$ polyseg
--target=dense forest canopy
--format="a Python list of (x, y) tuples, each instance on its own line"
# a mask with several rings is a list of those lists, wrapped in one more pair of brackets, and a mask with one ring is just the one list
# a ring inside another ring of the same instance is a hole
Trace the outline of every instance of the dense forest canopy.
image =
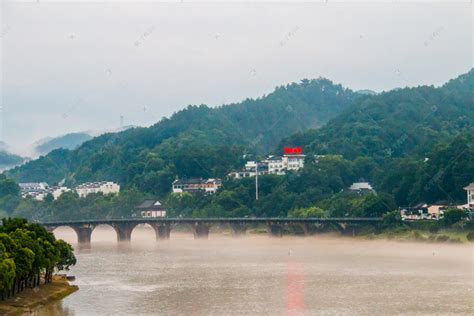
[[(473, 96), (474, 74), (473, 70), (437, 88), (425, 86), (395, 90), (378, 94), (358, 94), (324, 79), (308, 80), (278, 88), (267, 96), (213, 109), (206, 106), (191, 106), (148, 128), (135, 128), (120, 133), (100, 135), (73, 151), (60, 149), (7, 173), (16, 181), (46, 181), (53, 184), (64, 179), (69, 185), (96, 180), (113, 180), (122, 183), (123, 191), (119, 196), (92, 196), (81, 200), (73, 193), (63, 195), (56, 201), (40, 202), (22, 199), (5, 177), (3, 181), (12, 193), (0, 195), (0, 209), (3, 213), (39, 219), (60, 219), (119, 217), (131, 216), (134, 207), (142, 198), (154, 196), (164, 200), (170, 216), (281, 216), (316, 213), (326, 216), (380, 216), (400, 206), (414, 205), (421, 202), (465, 203), (464, 186), (474, 181), (474, 115)], [(258, 158), (268, 153), (281, 154), (282, 146), (302, 146), (307, 156), (306, 165), (302, 171), (281, 176), (263, 176), (260, 182), (260, 200), (254, 201), (254, 179), (227, 180), (215, 196), (200, 194), (169, 195), (172, 181), (177, 177), (224, 177), (233, 169), (240, 168), (249, 157)], [(377, 191), (373, 194), (361, 195), (348, 192), (346, 188), (359, 179), (370, 181)], [(314, 155), (325, 155), (317, 160)]]

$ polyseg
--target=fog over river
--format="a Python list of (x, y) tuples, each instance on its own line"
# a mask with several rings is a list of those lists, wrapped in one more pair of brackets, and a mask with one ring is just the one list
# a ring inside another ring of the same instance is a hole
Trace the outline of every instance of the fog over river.
[(399, 242), (358, 240), (350, 238), (322, 236), (270, 238), (265, 235), (250, 235), (235, 239), (224, 234), (211, 233), (209, 240), (194, 240), (192, 234), (172, 232), (170, 241), (155, 241), (155, 233), (151, 228), (139, 227), (134, 230), (130, 244), (117, 244), (115, 232), (109, 227), (99, 227), (94, 230), (90, 249), (82, 249), (77, 245), (74, 230), (60, 227), (55, 232), (56, 236), (74, 244), (78, 264), (71, 271), (80, 290), (58, 303), (38, 309), (36, 315), (150, 315), (154, 314), (175, 315), (351, 315), (356, 314), (375, 315), (398, 314), (461, 314), (470, 315), (474, 314), (473, 271), (473, 245), (403, 243)]

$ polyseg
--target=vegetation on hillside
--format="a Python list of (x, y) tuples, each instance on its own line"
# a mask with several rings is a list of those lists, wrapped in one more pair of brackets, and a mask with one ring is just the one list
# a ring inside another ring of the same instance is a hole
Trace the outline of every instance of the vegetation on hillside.
[[(53, 184), (63, 179), (70, 185), (90, 180), (114, 180), (121, 183), (124, 192), (117, 196), (92, 195), (80, 200), (74, 193), (65, 194), (56, 201), (49, 200), (42, 202), (20, 198), (7, 178), (0, 179), (0, 184), (10, 188), (9, 194), (0, 194), (0, 211), (5, 215), (13, 215), (36, 219), (64, 219), (130, 217), (140, 200), (148, 196), (158, 197), (165, 202), (170, 216), (287, 216), (293, 214), (307, 214), (309, 208), (321, 208), (326, 216), (381, 216), (401, 206), (415, 205), (421, 202), (465, 203), (464, 186), (474, 181), (474, 142), (472, 94), (474, 75), (472, 71), (438, 88), (430, 87), (406, 88), (370, 96), (358, 96), (350, 91), (323, 79), (313, 80), (278, 88), (272, 94), (257, 100), (249, 100), (215, 109), (204, 106), (191, 106), (149, 128), (135, 128), (116, 134), (106, 134), (85, 143), (75, 151), (55, 150), (49, 154), (12, 171), (7, 174), (18, 181), (47, 181)], [(256, 158), (268, 148), (279, 148), (273, 151), (279, 155), (282, 145), (302, 145), (307, 156), (306, 167), (299, 172), (280, 176), (268, 175), (260, 178), (260, 200), (255, 200), (254, 179), (225, 180), (222, 189), (213, 196), (201, 194), (170, 195), (171, 183), (176, 177), (225, 177), (230, 170), (242, 166), (245, 159)], [(346, 191), (350, 184), (361, 179), (370, 180), (377, 192), (364, 196)], [(282, 137), (297, 130), (319, 125), (332, 117), (336, 117), (319, 129), (298, 133), (281, 141)], [(313, 155), (326, 155), (317, 158)]]

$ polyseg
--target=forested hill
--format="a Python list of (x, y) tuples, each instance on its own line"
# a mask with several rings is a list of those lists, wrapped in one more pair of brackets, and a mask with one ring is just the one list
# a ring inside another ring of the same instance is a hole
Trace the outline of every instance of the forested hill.
[(240, 103), (211, 108), (204, 105), (198, 106), (190, 106), (148, 128), (135, 128), (120, 133), (103, 135), (85, 143), (73, 151), (60, 149), (8, 172), (16, 181), (46, 181), (53, 184), (65, 178), (70, 183), (105, 179), (118, 181), (126, 185), (136, 185), (140, 189), (150, 191), (151, 187), (167, 192), (170, 182), (177, 175), (184, 177), (199, 176), (208, 177), (225, 175), (230, 169), (241, 165), (242, 153), (265, 153), (276, 146), (282, 138), (293, 133), (322, 126), (330, 119), (335, 117), (357, 99), (366, 97), (324, 79), (306, 80), (277, 88), (270, 94), (254, 100), (248, 99)]
[(342, 154), (345, 158), (352, 159), (362, 156), (367, 156), (373, 158), (380, 163), (393, 158), (411, 155), (425, 156), (430, 152), (435, 144), (448, 142), (461, 133), (474, 133), (474, 107), (473, 101), (474, 81), (474, 70), (450, 81), (441, 87), (423, 86), (412, 88), (400, 89), (361, 99), (346, 109), (334, 119), (330, 121), (322, 128), (317, 130), (313, 129), (284, 139), (280, 144), (293, 144), (305, 147), (306, 152), (318, 154)]

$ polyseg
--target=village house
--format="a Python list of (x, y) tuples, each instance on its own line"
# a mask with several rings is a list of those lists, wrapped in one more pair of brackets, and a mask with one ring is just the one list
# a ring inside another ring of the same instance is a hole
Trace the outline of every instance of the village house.
[(154, 200), (145, 200), (143, 203), (136, 207), (136, 211), (144, 218), (151, 218), (166, 217), (166, 213), (167, 213), (164, 207), (161, 203), (160, 201), (156, 200), (152, 199)]
[(85, 197), (90, 194), (97, 193), (101, 193), (105, 195), (111, 194), (115, 194), (119, 193), (120, 189), (120, 185), (116, 183), (103, 181), (104, 182), (95, 182), (85, 183), (80, 185), (76, 187), (76, 191), (78, 195), (82, 198)]
[(173, 193), (181, 193), (185, 192), (194, 193), (199, 191), (203, 191), (207, 193), (212, 194), (216, 193), (218, 189), (222, 186), (222, 182), (220, 179), (216, 179), (210, 178), (211, 179), (195, 178), (191, 178), (189, 179), (176, 179), (172, 184), (172, 189)]
[(373, 188), (370, 184), (369, 182), (355, 182), (349, 187), (349, 191), (358, 193), (359, 194), (366, 194), (370, 193), (375, 192)]
[(229, 177), (232, 178), (238, 179), (250, 177), (255, 177), (257, 171), (258, 171), (258, 175), (264, 175), (269, 173), (269, 167), (267, 163), (263, 162), (258, 162), (258, 169), (257, 166), (257, 162), (255, 161), (248, 161), (245, 165), (243, 170), (239, 171), (235, 171), (228, 174)]
[(474, 208), (474, 181), (472, 184), (471, 182), (468, 186), (464, 187), (465, 192), (466, 190), (467, 196), (467, 203), (466, 208)]

